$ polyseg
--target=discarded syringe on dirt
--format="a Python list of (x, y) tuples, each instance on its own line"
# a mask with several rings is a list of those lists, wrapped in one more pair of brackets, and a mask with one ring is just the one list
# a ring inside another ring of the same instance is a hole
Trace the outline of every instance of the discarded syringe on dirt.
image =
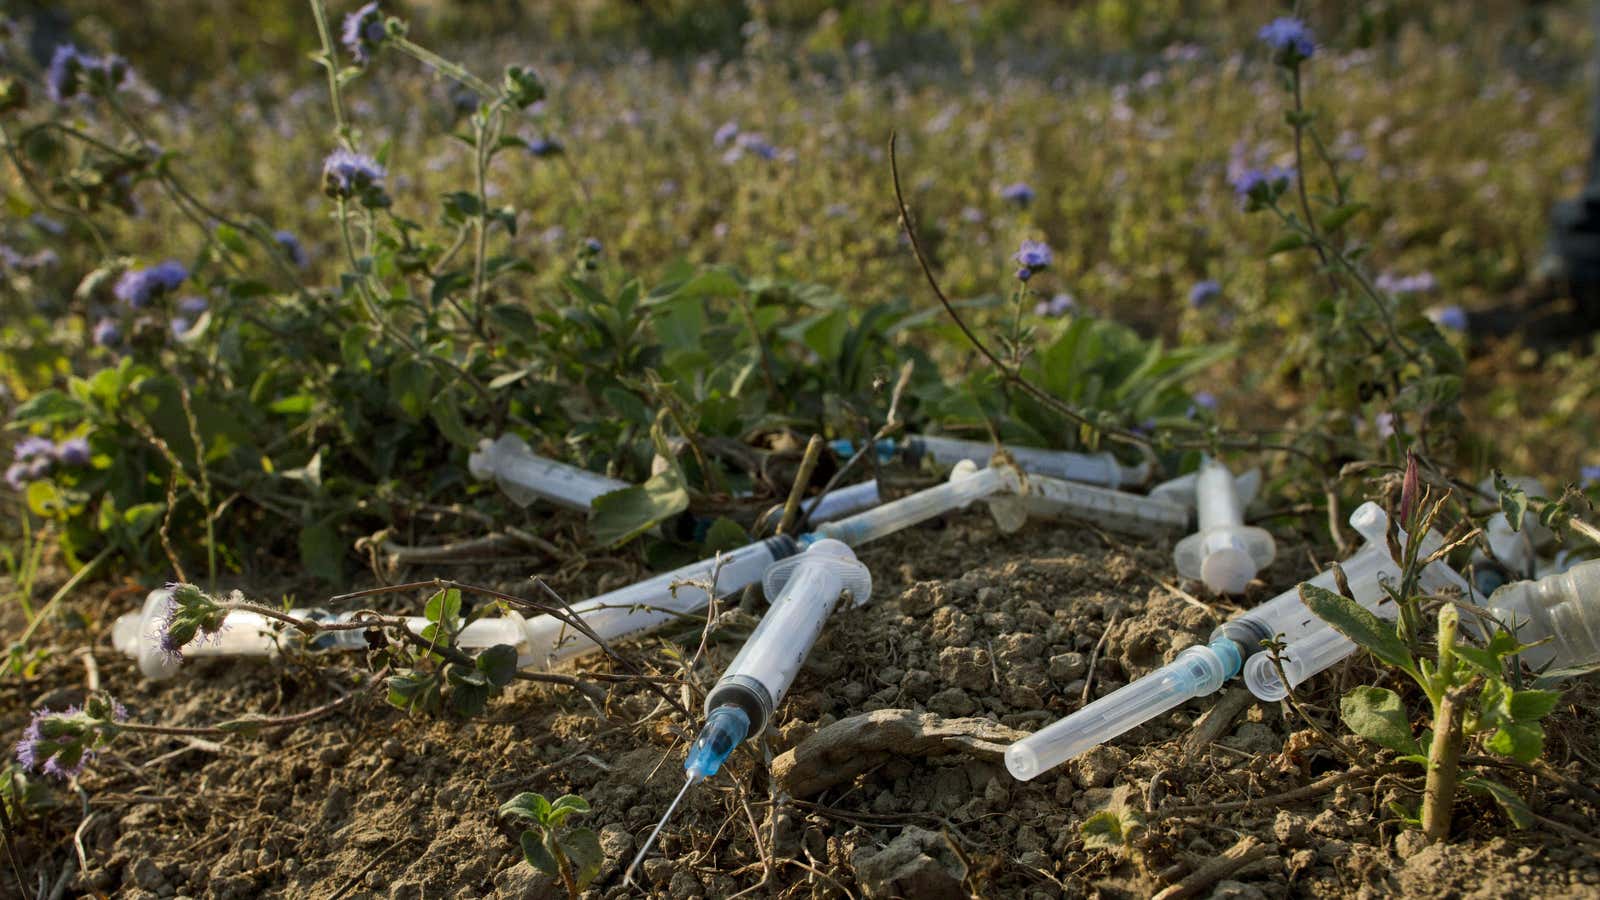
[[(1293, 641), (1319, 629), (1323, 623), (1301, 602), (1298, 586), (1215, 628), (1207, 644), (1187, 648), (1171, 663), (1091, 703), (1076, 712), (1009, 746), (1005, 758), (1008, 771), (1018, 780), (1029, 780), (1194, 698), (1212, 693), (1239, 673), (1246, 660), (1263, 651), (1262, 642), (1269, 639)], [(1363, 585), (1356, 598), (1373, 605), (1380, 601), (1379, 577), (1399, 578), (1400, 571), (1386, 546), (1387, 517), (1376, 504), (1368, 503), (1357, 509), (1350, 521), (1367, 543), (1341, 565), (1351, 586)], [(1422, 579), (1424, 588), (1465, 587), (1462, 579), (1440, 561), (1425, 568)], [(1329, 569), (1308, 581), (1320, 587), (1336, 589), (1336, 575)], [(1439, 537), (1431, 532), (1423, 546), (1438, 546)]]
[(849, 596), (858, 606), (867, 602), (871, 592), (871, 574), (846, 544), (833, 538), (816, 539), (802, 554), (773, 564), (763, 576), (763, 589), (773, 603), (705, 699), (705, 724), (685, 758), (686, 782), (631, 862), (623, 881), (630, 884), (634, 872), (691, 786), (716, 775), (727, 758), (740, 743), (760, 735), (781, 703), (832, 612), (843, 596)]
[[(1123, 466), (1112, 453), (1087, 454), (1021, 446), (1006, 445), (1004, 449), (1023, 472), (1116, 489), (1143, 485), (1152, 474), (1148, 461), (1133, 467)], [(877, 440), (876, 451), (880, 460), (886, 462), (899, 453), (912, 463), (924, 458), (930, 459), (939, 467), (952, 467), (962, 461), (986, 466), (997, 448), (990, 443), (935, 436), (910, 436), (900, 440), (889, 438)], [(851, 440), (839, 439), (829, 444), (837, 456), (851, 457), (858, 447)]]

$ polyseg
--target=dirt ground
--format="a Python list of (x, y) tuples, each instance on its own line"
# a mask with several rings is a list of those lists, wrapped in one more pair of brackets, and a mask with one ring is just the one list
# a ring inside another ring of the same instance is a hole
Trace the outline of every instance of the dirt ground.
[[(476, 722), (409, 716), (374, 701), (292, 731), (220, 741), (126, 735), (79, 780), (13, 827), (28, 880), (72, 872), (66, 893), (146, 897), (557, 897), (561, 890), (520, 861), (515, 828), (495, 818), (497, 806), (522, 790), (585, 796), (607, 860), (588, 897), (726, 897), (753, 887), (755, 897), (1143, 897), (1179, 880), (1249, 837), (1260, 859), (1199, 890), (1199, 896), (1272, 899), (1291, 896), (1600, 897), (1600, 845), (1549, 830), (1512, 832), (1491, 803), (1463, 800), (1451, 845), (1425, 848), (1400, 831), (1387, 801), (1415, 799), (1422, 784), (1415, 769), (1384, 767), (1387, 755), (1346, 736), (1367, 770), (1332, 787), (1295, 791), (1356, 768), (1289, 711), (1253, 702), (1235, 682), (1027, 784), (1010, 778), (995, 751), (1013, 732), (1033, 730), (1169, 660), (1237, 607), (1180, 589), (1167, 544), (1131, 545), (1070, 523), (1037, 523), (1003, 536), (976, 510), (863, 548), (876, 582), (871, 604), (835, 617), (764, 740), (687, 798), (634, 887), (622, 885), (622, 870), (681, 784), (684, 723), (638, 684), (599, 685), (589, 693), (518, 681)], [(99, 678), (143, 722), (202, 724), (250, 711), (283, 715), (322, 704), (357, 685), (363, 661), (192, 662), (171, 682), (148, 683), (110, 647), (110, 620), (139, 599), (104, 587), (77, 595), (89, 629), (48, 632), (55, 650), (32, 679), (0, 685), (0, 722), (14, 740), (32, 708), (81, 700), (88, 676), (80, 651), (91, 640)], [(1549, 722), (1548, 760), (1569, 782), (1503, 772), (1542, 816), (1594, 835), (1600, 767), (1600, 687), (1593, 678), (1572, 687)], [(1126, 852), (1085, 848), (1079, 825), (1114, 799), (1146, 812), (1147, 826)], [(1335, 731), (1338, 690), (1370, 675), (1363, 662), (1350, 662), (1306, 686), (1306, 707)], [(738, 607), (726, 613), (696, 677), (708, 685), (754, 619)], [(1311, 554), (1303, 547), (1287, 549), (1239, 607), (1261, 601), (1309, 572)], [(822, 728), (870, 712), (878, 719), (828, 730), (845, 748), (814, 766), (805, 751)], [(434, 573), (513, 590), (526, 585), (503, 574), (449, 570)], [(665, 674), (677, 669), (657, 643), (630, 648)], [(596, 587), (589, 572), (553, 582), (574, 598)], [(608, 570), (607, 588), (633, 574)], [(698, 629), (677, 636), (693, 651)]]

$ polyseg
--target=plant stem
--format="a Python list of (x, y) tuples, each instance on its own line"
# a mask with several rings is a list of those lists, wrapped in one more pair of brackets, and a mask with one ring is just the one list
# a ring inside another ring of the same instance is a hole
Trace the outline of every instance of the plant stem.
[(319, 61), (325, 69), (336, 126), (336, 138), (348, 149), (353, 149), (350, 144), (338, 76), (338, 62), (323, 0), (309, 0), (313, 13), (323, 51), (322, 57)]
[(1429, 750), (1428, 765), (1421, 815), (1424, 835), (1429, 842), (1439, 842), (1447, 839), (1450, 828), (1453, 804), (1459, 777), (1459, 765), (1463, 742), (1463, 716), (1466, 697), (1464, 688), (1447, 692), (1436, 707), (1433, 740)]

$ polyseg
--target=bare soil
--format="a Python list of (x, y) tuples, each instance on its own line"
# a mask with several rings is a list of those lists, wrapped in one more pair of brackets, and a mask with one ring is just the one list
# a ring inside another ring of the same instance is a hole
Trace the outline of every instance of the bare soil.
[[(1159, 892), (1251, 837), (1259, 859), (1197, 888), (1199, 896), (1272, 899), (1291, 896), (1600, 897), (1600, 843), (1594, 839), (1600, 766), (1600, 684), (1574, 684), (1549, 722), (1548, 760), (1563, 780), (1502, 772), (1553, 826), (1517, 833), (1488, 801), (1462, 799), (1451, 844), (1425, 848), (1399, 826), (1389, 801), (1416, 802), (1421, 774), (1344, 734), (1359, 762), (1349, 762), (1291, 711), (1255, 702), (1237, 686), (1187, 705), (1027, 784), (1010, 778), (995, 752), (1010, 733), (1034, 730), (1166, 662), (1232, 612), (1290, 586), (1313, 565), (1307, 547), (1289, 548), (1248, 597), (1226, 602), (1179, 583), (1166, 545), (1133, 545), (1075, 524), (1033, 522), (1017, 535), (1000, 535), (980, 512), (969, 512), (863, 549), (876, 581), (873, 601), (832, 621), (766, 736), (733, 756), (731, 771), (692, 792), (642, 870), (643, 887), (622, 885), (622, 869), (682, 783), (683, 736), (694, 728), (639, 684), (597, 684), (591, 691), (517, 682), (476, 721), (407, 716), (375, 700), (291, 731), (217, 741), (125, 735), (73, 786), (57, 786), (13, 828), (28, 893), (67, 872), (66, 893), (135, 897), (558, 897), (559, 887), (521, 862), (514, 826), (496, 819), (496, 807), (520, 791), (583, 795), (608, 860), (586, 897), (727, 897), (754, 887), (754, 896), (1144, 897)], [(172, 682), (148, 683), (109, 646), (110, 620), (139, 599), (104, 586), (73, 601), (84, 627), (47, 629), (52, 652), (30, 679), (0, 686), (0, 724), (19, 736), (31, 708), (81, 700), (88, 679), (81, 650), (91, 648), (100, 680), (144, 722), (204, 724), (250, 711), (279, 715), (311, 708), (356, 688), (368, 671), (359, 657), (192, 663)], [(704, 660), (680, 692), (689, 706), (733, 654), (760, 607), (749, 597), (719, 618)], [(1126, 850), (1086, 849), (1079, 826), (1114, 800), (1143, 812), (1147, 825)], [(860, 752), (818, 766), (804, 762), (806, 743), (823, 729), (867, 712), (896, 724), (895, 739), (872, 744), (890, 729), (841, 725)], [(1378, 675), (1357, 659), (1308, 684), (1303, 706), (1336, 734), (1339, 691)], [(594, 566), (554, 578), (571, 597), (628, 580), (635, 570)], [(625, 648), (665, 675), (682, 671), (658, 641)], [(429, 572), (500, 587), (525, 588), (504, 572)], [(675, 638), (692, 655), (701, 630), (687, 627)]]

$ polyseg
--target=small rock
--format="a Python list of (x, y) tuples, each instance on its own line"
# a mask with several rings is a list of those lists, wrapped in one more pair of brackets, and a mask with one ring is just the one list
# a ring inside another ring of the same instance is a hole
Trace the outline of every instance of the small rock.
[(404, 747), (400, 741), (393, 738), (386, 739), (381, 748), (382, 754), (389, 759), (398, 760), (405, 756)]
[(1102, 744), (1078, 757), (1072, 770), (1074, 781), (1082, 788), (1102, 788), (1110, 785), (1122, 767), (1127, 763), (1129, 756), (1127, 752), (1118, 747)]
[(564, 890), (556, 878), (534, 869), (524, 861), (520, 861), (498, 873), (494, 879), (495, 894), (499, 897), (520, 900), (537, 900), (564, 895)]
[(937, 689), (937, 679), (932, 673), (925, 670), (915, 669), (907, 672), (901, 680), (900, 687), (908, 696), (920, 702), (926, 702)]
[(134, 863), (125, 875), (125, 880), (131, 879), (134, 885), (145, 890), (155, 891), (166, 883), (165, 877), (155, 862), (150, 857), (142, 857)]
[(977, 710), (977, 705), (965, 691), (959, 688), (953, 687), (933, 695), (927, 702), (927, 707), (931, 711), (947, 717), (962, 717), (970, 715)]
[(1268, 755), (1276, 753), (1282, 747), (1282, 741), (1267, 725), (1251, 722), (1246, 722), (1238, 727), (1226, 742), (1229, 746), (1257, 755)]
[[(783, 857), (797, 857), (801, 832), (800, 828), (801, 822), (789, 806), (774, 807), (769, 816), (768, 825), (773, 855)], [(887, 792), (878, 794), (879, 798), (886, 796)]]
[(1087, 658), (1083, 653), (1069, 652), (1050, 657), (1048, 668), (1048, 673), (1051, 680), (1057, 683), (1069, 683), (1083, 677), (1087, 671)]
[(948, 602), (948, 592), (943, 582), (937, 581), (922, 581), (911, 585), (900, 596), (899, 601), (901, 610), (910, 616), (925, 616)]
[(1046, 643), (1043, 637), (1030, 633), (1015, 633), (1001, 635), (994, 643), (995, 654), (999, 661), (1009, 667), (1037, 662), (1046, 652)]
[(922, 900), (964, 900), (968, 895), (964, 887), (967, 867), (944, 836), (915, 826), (908, 826), (881, 851), (858, 850), (854, 862), (856, 878), (866, 898), (885, 898), (904, 897)]
[(964, 646), (972, 640), (974, 632), (974, 624), (971, 616), (960, 610), (949, 606), (944, 606), (935, 610), (931, 619), (934, 641), (948, 647), (957, 647)]
[(678, 869), (671, 877), (668, 888), (669, 895), (675, 898), (686, 898), (699, 896), (703, 895), (703, 885), (687, 869)]
[(1280, 810), (1277, 814), (1273, 827), (1273, 835), (1278, 842), (1286, 846), (1295, 848), (1308, 846), (1310, 837), (1308, 820), (1304, 816), (1285, 810)]
[(675, 867), (671, 860), (659, 857), (645, 861), (642, 866), (643, 873), (647, 881), (652, 884), (662, 884), (670, 878)]
[(946, 647), (940, 651), (939, 657), (941, 677), (943, 681), (956, 687), (980, 691), (990, 687), (993, 676), (987, 651), (964, 647)]
[(1403, 859), (1412, 859), (1430, 846), (1426, 838), (1421, 832), (1412, 830), (1401, 831), (1396, 839), (1395, 846), (1397, 854)]

